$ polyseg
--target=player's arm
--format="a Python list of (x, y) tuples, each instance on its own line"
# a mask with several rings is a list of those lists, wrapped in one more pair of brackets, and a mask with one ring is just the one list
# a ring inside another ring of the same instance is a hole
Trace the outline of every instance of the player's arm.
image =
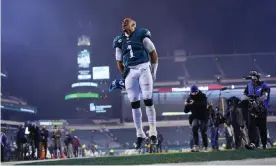
[(122, 61), (122, 50), (121, 49), (117, 47), (116, 50), (116, 52), (115, 53), (117, 66), (120, 72), (123, 73), (124, 71), (124, 67)]
[(158, 55), (155, 47), (153, 43), (150, 38), (150, 35), (146, 36), (143, 40), (143, 44), (145, 49), (146, 49), (150, 56), (151, 60), (152, 73), (154, 78), (155, 79), (158, 66)]
[(124, 71), (124, 67), (122, 61), (122, 54), (121, 45), (119, 41), (120, 41), (120, 36), (117, 36), (113, 41), (113, 48), (115, 48), (115, 55), (117, 66), (120, 72), (123, 73)]

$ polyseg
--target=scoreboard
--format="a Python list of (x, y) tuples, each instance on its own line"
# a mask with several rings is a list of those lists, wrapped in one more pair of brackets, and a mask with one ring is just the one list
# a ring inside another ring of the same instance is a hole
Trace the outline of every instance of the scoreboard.
[(70, 107), (75, 110), (79, 117), (83, 115), (84, 117), (88, 118), (100, 116), (102, 117), (106, 115), (108, 117), (115, 117), (119, 114), (114, 113), (114, 108), (116, 104), (118, 105), (122, 104), (119, 101), (114, 103), (113, 99), (118, 99), (118, 95), (116, 98), (112, 92), (112, 94), (107, 91), (111, 82), (110, 79), (110, 67), (106, 65), (101, 66), (96, 63), (97, 59), (97, 56), (92, 55), (92, 49), (90, 39), (88, 36), (83, 35), (78, 38), (77, 49), (76, 53), (77, 55), (76, 62), (77, 60), (77, 71), (76, 82), (72, 83), (70, 93), (66, 94), (64, 99), (65, 99)]

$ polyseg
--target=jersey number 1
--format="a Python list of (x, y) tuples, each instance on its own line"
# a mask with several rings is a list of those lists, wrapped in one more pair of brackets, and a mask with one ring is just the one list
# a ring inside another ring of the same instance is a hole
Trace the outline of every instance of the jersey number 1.
[(132, 47), (131, 45), (128, 45), (128, 48), (126, 49), (128, 49), (130, 54), (130, 58), (133, 58), (134, 56), (133, 52)]

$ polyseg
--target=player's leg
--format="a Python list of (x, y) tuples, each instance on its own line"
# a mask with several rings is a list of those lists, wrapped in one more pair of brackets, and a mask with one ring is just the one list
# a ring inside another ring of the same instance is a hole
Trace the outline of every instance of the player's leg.
[(133, 119), (136, 129), (136, 134), (137, 138), (136, 147), (138, 149), (140, 148), (143, 141), (146, 136), (143, 130), (142, 119), (142, 114), (140, 106), (140, 92), (141, 94), (139, 83), (139, 79), (138, 74), (136, 70), (131, 69), (129, 74), (128, 75), (125, 80), (125, 86), (128, 96), (129, 100), (131, 103)]
[(142, 98), (143, 98), (146, 109), (146, 113), (148, 118), (149, 128), (149, 136), (150, 136), (152, 141), (157, 143), (157, 139), (156, 120), (156, 113), (155, 108), (153, 102), (153, 81), (151, 73), (149, 66), (148, 68), (143, 71), (142, 71), (141, 75), (139, 79), (139, 82), (142, 94)]

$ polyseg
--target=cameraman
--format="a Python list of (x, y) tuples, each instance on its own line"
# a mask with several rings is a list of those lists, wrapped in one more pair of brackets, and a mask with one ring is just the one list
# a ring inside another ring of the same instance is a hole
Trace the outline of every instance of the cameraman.
[(248, 147), (250, 149), (254, 149), (256, 146), (256, 136), (257, 138), (256, 127), (258, 127), (259, 128), (261, 140), (263, 147), (263, 149), (266, 149), (267, 139), (267, 110), (269, 106), (270, 92), (270, 88), (265, 82), (261, 81), (260, 80), (260, 75), (259, 73), (255, 71), (251, 71), (247, 79), (251, 79), (244, 91), (245, 99), (249, 101), (248, 116), (248, 125), (249, 129), (248, 129), (250, 144)]
[(207, 102), (207, 98), (205, 94), (200, 91), (196, 85), (192, 85), (190, 89), (190, 94), (185, 102), (185, 107), (184, 112), (187, 113), (191, 112), (191, 114), (189, 118), (189, 120), (191, 123), (194, 141), (194, 145), (192, 149), (192, 152), (198, 152), (199, 150), (199, 144), (198, 129), (200, 129), (204, 147), (206, 151), (208, 147), (207, 127), (208, 119)]

